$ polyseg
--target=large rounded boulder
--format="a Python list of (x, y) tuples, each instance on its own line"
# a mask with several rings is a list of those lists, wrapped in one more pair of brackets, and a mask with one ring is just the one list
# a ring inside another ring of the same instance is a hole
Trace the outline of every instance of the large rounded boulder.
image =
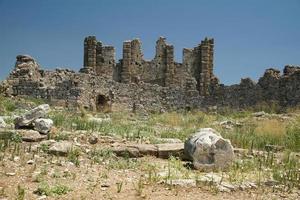
[(186, 158), (192, 161), (195, 169), (203, 170), (224, 169), (230, 165), (234, 158), (234, 151), (230, 141), (222, 137), (218, 132), (211, 128), (202, 128), (197, 132), (189, 138), (186, 141), (184, 145), (184, 151)]

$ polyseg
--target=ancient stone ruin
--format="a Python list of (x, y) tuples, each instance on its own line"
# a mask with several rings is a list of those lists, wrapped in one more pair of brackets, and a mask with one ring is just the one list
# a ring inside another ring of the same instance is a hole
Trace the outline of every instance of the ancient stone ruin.
[(42, 70), (40, 66), (30, 55), (19, 55), (14, 68), (7, 79), (0, 84), (0, 92), (7, 96), (28, 96), (45, 99), (48, 103), (71, 108), (82, 108), (101, 111), (127, 109), (134, 111), (148, 111), (159, 112), (167, 110), (202, 108), (226, 106), (234, 108), (243, 108), (262, 103), (275, 103), (283, 107), (298, 105), (300, 100), (300, 66), (286, 65), (282, 76), (279, 71), (272, 68), (267, 70), (257, 83), (248, 78), (242, 79), (240, 84), (228, 86), (219, 83), (218, 79), (213, 73), (214, 47), (214, 40), (206, 38), (197, 46), (191, 49), (183, 48), (183, 60), (181, 64), (174, 61), (174, 46), (167, 43), (165, 38), (161, 37), (157, 40), (155, 57), (151, 60), (144, 60), (141, 48), (141, 43), (139, 39), (128, 40), (123, 43), (123, 58), (116, 63), (114, 47), (104, 45), (93, 36), (87, 36), (84, 41), (84, 51), (83, 68), (78, 72), (68, 69), (57, 69), (53, 71)]

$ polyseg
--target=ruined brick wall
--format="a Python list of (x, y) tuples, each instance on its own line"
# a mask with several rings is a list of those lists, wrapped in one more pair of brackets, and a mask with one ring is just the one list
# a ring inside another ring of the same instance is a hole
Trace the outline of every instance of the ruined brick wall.
[(108, 106), (111, 110), (127, 109), (132, 110), (155, 111), (200, 108), (206, 108), (210, 106), (226, 106), (238, 109), (256, 105), (262, 102), (269, 104), (274, 103), (284, 107), (298, 105), (300, 101), (300, 67), (288, 65), (284, 68), (282, 76), (279, 70), (271, 68), (266, 70), (264, 74), (256, 83), (248, 78), (242, 79), (240, 84), (225, 86), (220, 83), (213, 73), (214, 40), (206, 38), (197, 46), (191, 49), (183, 49), (183, 63), (174, 62), (174, 46), (166, 43), (166, 39), (161, 37), (157, 40), (155, 57), (150, 61), (144, 60), (140, 39), (128, 40), (123, 43), (123, 57), (119, 62), (115, 63), (115, 49), (110, 46), (104, 46), (93, 35), (84, 39), (84, 65), (80, 73), (67, 69), (58, 69), (51, 71), (44, 71), (33, 58), (27, 55), (17, 56), (15, 67), (7, 79), (0, 84), (0, 92), (7, 96), (29, 96), (44, 99), (53, 104), (70, 107), (82, 107), (92, 110), (101, 110)]
[(84, 43), (84, 59), (83, 67), (80, 71), (80, 72), (85, 73), (93, 73), (100, 76), (105, 76), (112, 79), (114, 77), (114, 73), (117, 73), (116, 69), (115, 56), (115, 51), (114, 47), (110, 46), (104, 46), (99, 40), (98, 42), (95, 36), (89, 36), (85, 38)]
[(261, 103), (265, 103), (270, 105), (274, 103), (275, 104), (283, 107), (299, 105), (300, 101), (300, 66), (296, 66), (286, 65), (283, 71), (283, 75), (280, 74), (280, 71), (272, 68), (266, 70), (263, 76), (259, 79), (257, 83), (248, 78), (242, 79), (240, 84), (229, 86), (220, 85), (210, 90), (210, 96), (205, 99), (202, 103), (204, 105), (210, 105), (227, 106), (235, 108), (244, 108), (261, 104)]
[(125, 109), (132, 110), (134, 106), (136, 110), (159, 112), (165, 110), (185, 108), (188, 104), (189, 107), (196, 107), (197, 101), (191, 101), (187, 96), (184, 90), (173, 88), (163, 87), (144, 82), (134, 83), (120, 83), (108, 78), (91, 73), (77, 73), (72, 70), (66, 69), (56, 69), (52, 71), (46, 71), (40, 68), (32, 58), (32, 62), (28, 63), (23, 62), (19, 65), (17, 65), (5, 82), (9, 84), (4, 93), (8, 96), (28, 96), (36, 98), (41, 98), (54, 105), (69, 107), (82, 107), (91, 110), (102, 110), (105, 106), (113, 110), (123, 110)]
[(154, 59), (150, 61), (144, 60), (141, 48), (141, 42), (137, 39), (126, 41), (123, 44), (123, 58), (119, 64), (117, 64), (120, 68), (120, 77), (119, 81), (125, 83), (141, 81), (166, 87), (177, 87), (184, 88), (189, 80), (194, 78), (196, 82), (195, 88), (199, 91), (200, 96), (209, 96), (209, 87), (214, 84), (214, 85), (218, 84), (218, 80), (213, 73), (213, 47), (214, 43), (213, 39), (205, 39), (198, 46), (193, 49), (183, 49), (183, 63), (178, 63), (174, 61), (174, 46), (167, 43), (165, 37), (160, 37), (156, 43), (156, 51)]
[(144, 60), (141, 48), (141, 43), (139, 39), (130, 40), (123, 42), (123, 57), (121, 65), (121, 82), (125, 83), (141, 81), (149, 83), (156, 84), (163, 86), (166, 86), (173, 83), (173, 77), (175, 72), (174, 55), (174, 48), (172, 45), (168, 45), (163, 37), (160, 37), (156, 43), (156, 54), (154, 59), (150, 61)]

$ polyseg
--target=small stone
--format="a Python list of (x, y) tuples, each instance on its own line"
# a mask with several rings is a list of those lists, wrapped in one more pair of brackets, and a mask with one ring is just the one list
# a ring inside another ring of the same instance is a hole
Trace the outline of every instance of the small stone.
[(265, 185), (271, 187), (279, 184), (279, 182), (274, 180), (268, 180), (264, 182)]
[(43, 195), (39, 197), (35, 200), (42, 200), (47, 199), (47, 196), (45, 195)]
[(204, 175), (206, 176), (200, 177), (200, 181), (203, 181), (201, 182), (205, 181), (210, 183), (219, 184), (221, 182), (222, 178), (216, 174), (212, 173), (207, 173), (209, 174)]
[(7, 125), (3, 118), (0, 116), (0, 128), (5, 128)]
[(102, 183), (104, 184), (101, 184), (102, 189), (103, 187), (107, 188), (110, 187), (110, 184), (106, 183)]
[(60, 142), (56, 142), (50, 145), (49, 149), (49, 153), (53, 154), (58, 155), (66, 156), (71, 149), (72, 149), (73, 145), (74, 144), (68, 141), (58, 141)]
[(88, 138), (88, 142), (91, 144), (96, 144), (98, 141), (98, 137), (94, 135), (93, 135)]
[(228, 192), (232, 191), (228, 188), (221, 185), (217, 185), (216, 188), (217, 186), (218, 191), (223, 192)]
[(9, 176), (15, 176), (17, 174), (14, 172), (7, 172), (6, 175)]
[(235, 186), (231, 184), (226, 182), (222, 182), (220, 185), (230, 190), (231, 191), (235, 191), (236, 189), (236, 187)]
[(39, 118), (34, 121), (34, 129), (40, 133), (43, 134), (48, 134), (50, 131), (53, 125), (53, 121), (50, 119)]
[(13, 160), (16, 162), (20, 160), (20, 157), (19, 156), (15, 156)]
[(264, 117), (268, 115), (266, 112), (262, 111), (253, 113), (252, 112), (252, 116), (255, 117)]
[(196, 187), (196, 180), (190, 179), (177, 179), (173, 180), (168, 180), (167, 179), (166, 184), (171, 185), (177, 186), (190, 187)]
[(34, 164), (34, 160), (29, 160), (28, 159), (27, 164), (31, 165)]

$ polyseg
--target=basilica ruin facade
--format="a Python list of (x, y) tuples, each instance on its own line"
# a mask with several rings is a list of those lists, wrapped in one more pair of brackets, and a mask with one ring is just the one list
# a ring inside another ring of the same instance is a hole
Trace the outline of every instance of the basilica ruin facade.
[(91, 110), (102, 110), (106, 109), (115, 110), (127, 109), (137, 111), (148, 111), (159, 112), (167, 110), (202, 108), (207, 108), (212, 106), (221, 107), (243, 108), (261, 103), (275, 103), (283, 107), (299, 105), (300, 101), (300, 66), (286, 65), (282, 75), (278, 70), (271, 68), (266, 70), (265, 74), (259, 79), (257, 83), (248, 78), (242, 79), (240, 84), (229, 86), (222, 85), (213, 73), (214, 49), (214, 39), (205, 38), (199, 45), (190, 49), (184, 47), (182, 64), (174, 61), (174, 46), (167, 43), (165, 38), (161, 37), (156, 41), (155, 56), (151, 61), (143, 59), (141, 44), (139, 39), (128, 40), (123, 43), (123, 58), (117, 62), (115, 58), (115, 47), (104, 45), (93, 36), (87, 36), (84, 41), (84, 53), (83, 66), (78, 72), (68, 69), (58, 69), (51, 71), (43, 70), (37, 62), (31, 56), (19, 55), (14, 68), (7, 79), (1, 83), (0, 90), (5, 96), (28, 96), (44, 99), (52, 104), (74, 108), (80, 107)]

